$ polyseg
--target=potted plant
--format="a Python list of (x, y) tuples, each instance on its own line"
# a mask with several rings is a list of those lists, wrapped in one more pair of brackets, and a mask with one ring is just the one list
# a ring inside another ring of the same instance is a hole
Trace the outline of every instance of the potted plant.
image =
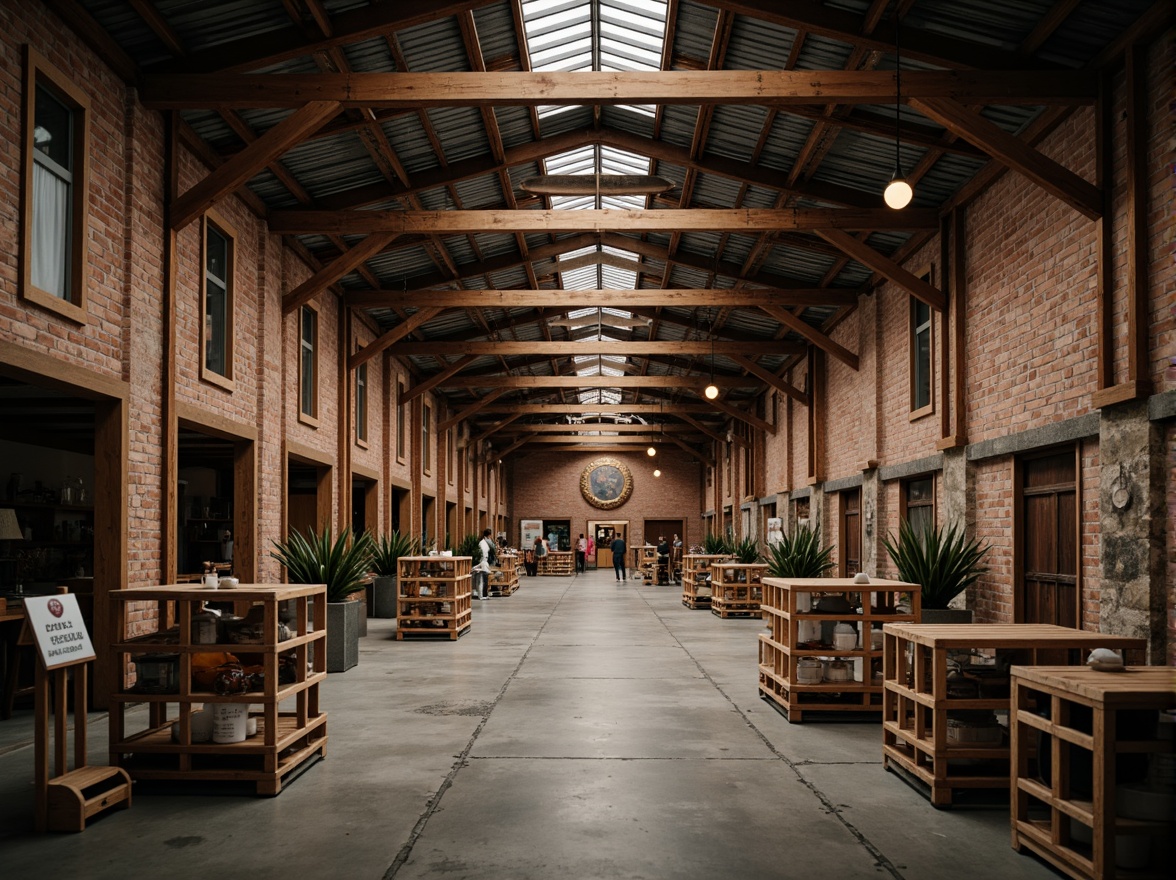
[(882, 538), (882, 543), (896, 566), (901, 580), (922, 586), (922, 622), (970, 622), (971, 611), (963, 609), (949, 609), (949, 603), (989, 569), (980, 565), (989, 548), (976, 539), (968, 541), (961, 523), (945, 528), (928, 523), (918, 530), (905, 520), (901, 523), (897, 540), (892, 533)]
[(748, 537), (733, 542), (727, 551), (734, 557), (736, 562), (747, 564), (753, 564), (760, 561), (761, 556), (757, 540), (753, 537)]
[(397, 591), (398, 559), (403, 556), (413, 556), (418, 554), (418, 547), (415, 539), (394, 529), (390, 534), (383, 535), (373, 541), (373, 550), (371, 558), (371, 569), (377, 575), (373, 582), (373, 616), (379, 618), (395, 618), (397, 614)]
[(726, 542), (722, 536), (712, 533), (708, 533), (704, 539), (703, 550), (706, 555), (727, 555), (729, 552)]
[(834, 566), (831, 556), (833, 549), (832, 545), (822, 548), (820, 544), (820, 536), (807, 526), (800, 526), (790, 535), (784, 534), (780, 540), (769, 547), (768, 566), (768, 575), (776, 577), (799, 578), (812, 578), (821, 577)]
[(468, 556), (477, 561), (480, 538), (477, 534), (470, 533), (464, 536), (454, 552), (454, 556), (463, 557)]
[(345, 529), (338, 539), (332, 539), (331, 527), (327, 526), (320, 535), (309, 527), (304, 537), (297, 529), (291, 530), (286, 543), (272, 541), (277, 551), (269, 554), (286, 568), (291, 583), (322, 584), (326, 586), (327, 618), (327, 672), (343, 672), (358, 663), (359, 614), (360, 603), (349, 600), (353, 594), (364, 589), (364, 581), (369, 570), (374, 541), (369, 531), (353, 539), (350, 529)]

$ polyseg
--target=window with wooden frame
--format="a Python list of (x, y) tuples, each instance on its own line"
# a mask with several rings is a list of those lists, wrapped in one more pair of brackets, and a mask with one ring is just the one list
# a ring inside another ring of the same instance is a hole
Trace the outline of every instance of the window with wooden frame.
[(455, 445), (454, 430), (445, 431), (446, 443), (446, 471), (447, 481), (449, 485), (455, 484)]
[(839, 542), (839, 576), (844, 578), (853, 576), (862, 570), (861, 566), (863, 549), (861, 519), (861, 489), (852, 489), (840, 493), (840, 510), (841, 514)]
[(916, 534), (921, 534), (924, 528), (936, 525), (935, 482), (933, 474), (905, 480), (901, 483), (900, 502), (900, 516), (910, 524)]
[(368, 444), (368, 366), (365, 362), (356, 368), (355, 375), (355, 429), (357, 445), (367, 448)]
[(432, 469), (431, 439), (432, 419), (432, 408), (428, 403), (422, 402), (421, 411), (422, 466), (424, 473), (429, 474)]
[(25, 46), (24, 125), (21, 269), (21, 297), (71, 320), (86, 322), (86, 289), (90, 102), (88, 96), (31, 47)]
[(202, 297), (201, 358), (201, 378), (205, 380), (232, 390), (233, 322), (234, 233), (218, 219), (205, 216), (202, 221), (203, 281)]
[(397, 394), (396, 413), (397, 426), (396, 441), (396, 456), (398, 461), (405, 462), (407, 454), (407, 427), (406, 410), (403, 399), (406, 390), (404, 381), (398, 378), (396, 385)]
[(316, 309), (309, 305), (303, 305), (300, 311), (299, 421), (318, 427), (318, 355), (319, 317)]
[[(910, 301), (910, 416), (912, 420), (920, 418), (933, 412), (934, 359), (932, 308), (927, 304), (911, 296)], [(930, 271), (922, 275), (923, 280), (930, 281)]]

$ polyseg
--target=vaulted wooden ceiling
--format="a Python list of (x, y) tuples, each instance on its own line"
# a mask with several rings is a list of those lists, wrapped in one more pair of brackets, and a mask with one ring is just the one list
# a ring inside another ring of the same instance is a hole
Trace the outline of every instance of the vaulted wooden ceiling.
[[(180, 137), (214, 170), (170, 205), (170, 222), (178, 229), (235, 192), (315, 267), (314, 277), (284, 297), (285, 310), (331, 295), (375, 321), (377, 338), (351, 356), (352, 367), (386, 351), (405, 360), (414, 380), (407, 399), (431, 390), (449, 401), (449, 424), (466, 423), (471, 439), (507, 454), (541, 442), (647, 443), (654, 434), (701, 457), (733, 418), (771, 430), (755, 409), (759, 394), (772, 387), (803, 405), (808, 392), (789, 383), (786, 372), (813, 346), (857, 370), (858, 356), (829, 334), (880, 280), (889, 279), (940, 310), (944, 292), (902, 269), (902, 260), (938, 230), (941, 216), (1009, 167), (1091, 219), (1101, 215), (1098, 187), (1034, 149), (1037, 142), (1075, 108), (1096, 101), (1100, 72), (1132, 39), (1171, 20), (1170, 0), (837, 0), (468, 0), (206, 0), (47, 0), (153, 108), (178, 111)], [(590, 186), (579, 198), (535, 195), (523, 181), (553, 173), (657, 175), (672, 185), (659, 195), (614, 197)], [(880, 195), (897, 164), (915, 186), (915, 202), (900, 212), (885, 207)], [(701, 396), (712, 375), (722, 394), (712, 403)], [(901, 106), (896, 117), (896, 60), (901, 57)]]

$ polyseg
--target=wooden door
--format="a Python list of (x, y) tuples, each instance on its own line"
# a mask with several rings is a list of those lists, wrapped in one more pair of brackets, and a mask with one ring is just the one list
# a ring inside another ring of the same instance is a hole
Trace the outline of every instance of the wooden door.
[(587, 526), (596, 544), (596, 568), (601, 569), (611, 569), (613, 565), (613, 557), (610, 547), (611, 542), (618, 533), (628, 544), (627, 529), (628, 521), (612, 522), (590, 521)]
[(1021, 465), (1021, 546), (1020, 597), (1016, 620), (1026, 623), (1048, 623), (1071, 627), (1080, 627), (1078, 568), (1078, 526), (1075, 452), (1071, 451), (1023, 461)]
[(861, 571), (862, 545), (860, 509), (860, 488), (840, 493), (841, 505), (840, 532), (840, 577), (851, 577)]

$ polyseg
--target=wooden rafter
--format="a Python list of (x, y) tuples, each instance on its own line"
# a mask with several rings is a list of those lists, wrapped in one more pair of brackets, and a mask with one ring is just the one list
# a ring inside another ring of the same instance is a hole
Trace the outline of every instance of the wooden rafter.
[(446, 380), (458, 373), (477, 358), (473, 355), (465, 355), (454, 362), (448, 364), (440, 371), (431, 375), (426, 379), (414, 385), (398, 395), (398, 404), (402, 405), (442, 384)]
[(745, 370), (803, 405), (808, 405), (809, 401), (808, 395), (793, 385), (770, 371), (765, 369), (743, 354), (733, 354), (728, 357)]
[(910, 209), (898, 212), (883, 208), (870, 210), (829, 208), (644, 210), (608, 209), (561, 211), (557, 210), (349, 211), (344, 212), (303, 210), (273, 211), (270, 220), (271, 231), (279, 234), (380, 233), (444, 235), (471, 232), (609, 232), (618, 230), (643, 232), (683, 230), (751, 232), (764, 231), (842, 229), (875, 230), (938, 229), (938, 212), (922, 209)]
[(353, 308), (414, 308), (430, 306), (449, 308), (508, 308), (557, 306), (564, 309), (591, 307), (665, 306), (690, 308), (700, 306), (753, 307), (763, 304), (786, 306), (805, 305), (839, 306), (855, 304), (860, 292), (854, 289), (814, 288), (779, 289), (746, 287), (736, 290), (712, 289), (598, 290), (463, 290), (458, 291), (420, 290), (403, 291), (389, 290), (354, 292), (346, 295), (345, 304)]
[(390, 351), (397, 356), (432, 356), (441, 357), (468, 354), (480, 356), (506, 356), (535, 355), (544, 357), (607, 354), (630, 356), (654, 356), (658, 355), (705, 356), (713, 352), (723, 355), (780, 355), (803, 354), (808, 346), (776, 341), (717, 340), (713, 342), (702, 340), (667, 341), (597, 341), (594, 337), (583, 340), (557, 341), (418, 341), (398, 342)]
[[(476, 377), (450, 377), (441, 383), (439, 387), (472, 389), (489, 388), (635, 388), (649, 387), (680, 388), (687, 378), (680, 376), (600, 376), (596, 375), (580, 376), (571, 375), (551, 376), (519, 376), (485, 375)], [(758, 377), (732, 376), (715, 376), (713, 382), (721, 388), (733, 388), (737, 387), (760, 388), (763, 383)]]
[(838, 230), (818, 230), (816, 233), (841, 249), (848, 255), (907, 290), (910, 294), (938, 311), (944, 311), (946, 307), (946, 298), (942, 291), (910, 272), (894, 261), (884, 256), (865, 243)]
[[(488, 407), (492, 402), (505, 393), (507, 389), (500, 388), (492, 390), (470, 405), (438, 424), (438, 432), (445, 432), (466, 421), (479, 411)], [(509, 408), (507, 412), (513, 412), (515, 408)]]
[[(337, 101), (346, 106), (377, 108), (405, 107), (660, 104), (755, 104), (767, 106), (840, 103), (851, 104), (889, 103), (895, 98), (895, 79), (892, 71), (723, 71), (677, 71), (538, 73), (506, 72), (259, 74), (165, 74), (144, 76), (141, 95), (144, 105), (152, 109), (263, 108), (300, 106), (311, 101)], [(909, 71), (902, 81), (906, 98), (949, 98), (972, 104), (1093, 104), (1097, 90), (1096, 76), (1088, 71)]]
[(442, 309), (421, 309), (415, 313), (408, 319), (385, 333), (368, 345), (351, 355), (348, 361), (348, 368), (352, 370), (369, 360), (392, 344), (408, 335), (440, 313)]
[(282, 314), (287, 314), (310, 301), (322, 291), (364, 262), (384, 249), (398, 237), (394, 234), (372, 234), (351, 249), (320, 269), (310, 278), (282, 298)]
[(782, 308), (768, 305), (760, 305), (760, 309), (774, 319), (785, 325), (810, 342), (843, 362), (854, 370), (859, 370), (859, 357), (816, 328), (804, 321), (796, 315)]

